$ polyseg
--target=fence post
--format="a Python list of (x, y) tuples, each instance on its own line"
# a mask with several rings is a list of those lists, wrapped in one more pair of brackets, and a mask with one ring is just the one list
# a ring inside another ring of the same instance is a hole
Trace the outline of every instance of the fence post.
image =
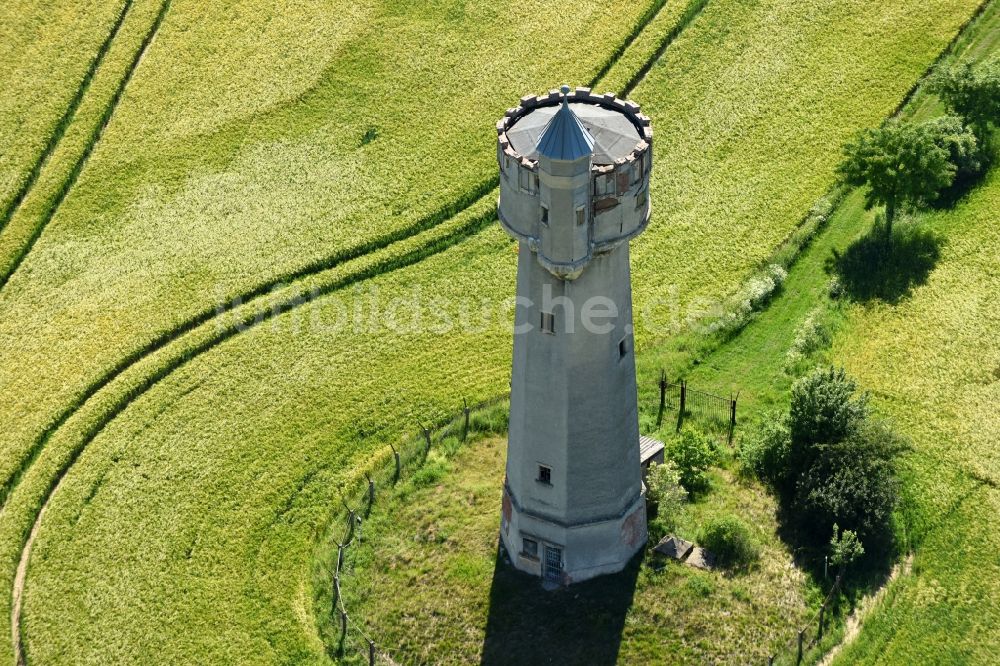
[(399, 480), (401, 473), (401, 469), (400, 454), (390, 442), (390, 447), (393, 452), (395, 463), (395, 474), (393, 480), (393, 485)]
[(375, 498), (375, 483), (371, 476), (366, 473), (365, 475), (368, 481), (368, 500), (366, 512), (366, 516), (370, 515), (372, 506), (373, 506)]
[(341, 570), (343, 566), (344, 548), (343, 544), (338, 544), (338, 553), (337, 574)]
[(464, 422), (462, 434), (462, 442), (466, 441), (469, 429), (470, 421), (470, 410), (468, 406), (467, 400), (463, 398), (463, 404)]
[(824, 601), (820, 608), (818, 624), (817, 641), (821, 640), (823, 635), (824, 627), (824, 617), (827, 603)]
[(684, 414), (686, 406), (686, 380), (680, 380), (680, 405), (678, 417), (677, 429), (678, 433), (682, 427)]
[(368, 641), (369, 653), (369, 662), (370, 666), (375, 666), (375, 645), (374, 641), (370, 640)]
[(333, 598), (333, 607), (336, 608), (340, 601), (340, 590), (339, 573), (334, 575)]
[(352, 508), (349, 511), (349, 516), (348, 520), (349, 524), (349, 528), (347, 536), (345, 540), (345, 545), (350, 543), (353, 539), (354, 534), (355, 512)]
[(665, 370), (661, 369), (659, 381), (659, 390), (660, 394), (659, 405), (657, 420), (657, 429), (662, 425), (662, 420), (665, 410), (665, 403), (667, 384)]
[(425, 427), (420, 422), (420, 426), (425, 442), (425, 456), (429, 453), (431, 446), (431, 435), (430, 430)]
[(347, 630), (347, 621), (348, 619), (346, 611), (342, 610), (340, 612), (341, 627), (341, 631), (342, 637), (346, 638)]
[(804, 641), (805, 629), (803, 629), (798, 632), (798, 648), (797, 659), (796, 664), (801, 664), (803, 657), (803, 651)]
[(737, 394), (734, 398), (731, 393), (730, 402), (730, 418), (728, 438), (728, 446), (732, 446), (733, 439), (736, 422), (736, 407), (739, 394)]
[(768, 655), (768, 662), (767, 660), (768, 666), (773, 666), (774, 659), (774, 655), (770, 655), (769, 657)]

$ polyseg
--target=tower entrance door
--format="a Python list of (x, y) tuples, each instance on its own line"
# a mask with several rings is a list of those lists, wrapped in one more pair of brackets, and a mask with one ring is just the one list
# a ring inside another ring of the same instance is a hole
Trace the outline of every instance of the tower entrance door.
[(549, 581), (561, 584), (563, 567), (562, 562), (562, 549), (547, 545), (545, 547), (544, 572), (544, 578)]

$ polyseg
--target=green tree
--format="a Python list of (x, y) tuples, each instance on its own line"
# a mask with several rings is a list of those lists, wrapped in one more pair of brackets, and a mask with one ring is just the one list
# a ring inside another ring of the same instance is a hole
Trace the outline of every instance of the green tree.
[(961, 120), (936, 120), (918, 124), (905, 123), (892, 118), (877, 129), (864, 130), (844, 147), (845, 158), (838, 168), (839, 175), (846, 184), (858, 187), (867, 187), (866, 207), (885, 206), (885, 231), (887, 244), (891, 236), (893, 223), (900, 208), (933, 201), (953, 183), (958, 169), (954, 160), (964, 155), (967, 150), (975, 148), (975, 138), (970, 131), (963, 132), (956, 129), (961, 126)]
[(857, 385), (843, 370), (831, 367), (816, 369), (793, 385), (788, 427), (791, 435), (791, 458), (800, 455), (803, 449), (818, 443), (842, 442), (863, 421), (868, 417), (869, 411), (867, 393), (856, 397)]
[(793, 385), (788, 427), (791, 437), (782, 503), (797, 524), (801, 535), (812, 545), (819, 546), (827, 540), (834, 523), (854, 532), (861, 538), (882, 541), (889, 537), (890, 518), (898, 497), (895, 460), (904, 447), (901, 441), (884, 425), (871, 419), (867, 394), (858, 394), (856, 383), (841, 370), (818, 368)]
[(840, 569), (841, 574), (855, 561), (864, 555), (865, 550), (856, 532), (849, 530), (841, 531), (837, 523), (833, 524), (833, 535), (830, 542), (830, 563)]
[(964, 118), (974, 131), (981, 142), (985, 143), (991, 126), (1000, 125), (1000, 56), (994, 56), (975, 67), (969, 63), (963, 63), (944, 69), (933, 81), (932, 88), (940, 97), (950, 111)]

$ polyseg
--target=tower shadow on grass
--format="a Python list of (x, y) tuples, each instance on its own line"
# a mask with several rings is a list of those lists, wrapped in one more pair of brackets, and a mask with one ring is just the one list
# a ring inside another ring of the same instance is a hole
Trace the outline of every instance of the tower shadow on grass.
[(543, 590), (540, 579), (515, 570), (498, 548), (489, 601), (490, 605), (481, 660), (481, 666), (493, 666), (512, 664), (583, 664), (599, 666), (617, 663), (626, 614), (631, 606), (643, 553), (637, 554), (621, 573), (602, 576), (567, 587), (549, 591)]
[(893, 304), (908, 296), (914, 287), (925, 283), (939, 259), (942, 241), (939, 236), (928, 230), (912, 224), (896, 225), (887, 243), (884, 224), (876, 223), (868, 234), (854, 242), (842, 254), (834, 250), (829, 266), (838, 277), (846, 294), (855, 301), (864, 302), (879, 300)]

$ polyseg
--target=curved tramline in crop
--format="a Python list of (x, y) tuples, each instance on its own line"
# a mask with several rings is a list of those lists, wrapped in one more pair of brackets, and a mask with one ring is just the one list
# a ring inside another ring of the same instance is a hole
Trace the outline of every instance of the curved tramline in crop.
[[(124, 74), (90, 135), (86, 144), (53, 198), (48, 204), (41, 219), (37, 221), (27, 238), (0, 274), (0, 291), (4, 288), (21, 264), (56, 213), (71, 190), (108, 125), (132, 77), (157, 33), (169, 9), (170, 0), (163, 0), (156, 16), (136, 51)], [(47, 148), (29, 183), (34, 184), (42, 165), (51, 154), (73, 116), (95, 73), (132, 4), (131, 0), (124, 7), (120, 18), (94, 63), (72, 104), (60, 127), (57, 138)], [(15, 205), (3, 221), (8, 222), (16, 209)], [(16, 203), (23, 201), (24, 195)], [(30, 188), (24, 190), (25, 196)]]
[(60, 117), (24, 181), (0, 214), (0, 234), (4, 231), (12, 217), (36, 182), (45, 164), (62, 138), (87, 92), (96, 73), (122, 26), (134, 0), (125, 0), (118, 12), (110, 30), (91, 61), (66, 109)]
[[(87, 432), (46, 490), (18, 559), (12, 594), (11, 619), (12, 638), (18, 663), (25, 659), (20, 628), (23, 593), (32, 546), (49, 501), (64, 477), (86, 447), (108, 423), (159, 381), (202, 353), (262, 322), (362, 280), (410, 265), (450, 247), (483, 229), (495, 216), (492, 206), (499, 178), (492, 176), (474, 189), (407, 228), (349, 250), (339, 252), (240, 294), (228, 302), (203, 311), (124, 359), (92, 385), (42, 433), (10, 480), (0, 490), (0, 506), (5, 507), (8, 499), (53, 436), (93, 398), (143, 360), (175, 344), (183, 344), (184, 338), (213, 327), (213, 323), (220, 322), (202, 341), (182, 350), (157, 371), (126, 392)], [(617, 48), (590, 82), (591, 87), (601, 80), (668, 3), (659, 0), (652, 4), (623, 44)], [(491, 207), (488, 212), (474, 216), (455, 230), (430, 239), (412, 249), (404, 248), (399, 257), (391, 255), (393, 248), (414, 240), (486, 202)], [(687, 11), (643, 63), (642, 72), (646, 72), (706, 4), (708, 0), (691, 0), (692, 11)], [(165, 0), (156, 21), (115, 97), (116, 102), (166, 14), (170, 0)], [(369, 256), (377, 257), (384, 249), (391, 253), (385, 260), (345, 276), (332, 275), (338, 268)], [(59, 201), (67, 194), (93, 146), (91, 143), (61, 194)], [(0, 289), (30, 250), (30, 243), (9, 274), (0, 280)], [(627, 94), (642, 78), (633, 74), (622, 94)], [(112, 105), (95, 137), (94, 144), (113, 113)], [(315, 278), (309, 289), (294, 286)], [(277, 288), (285, 295), (276, 302), (273, 295)], [(323, 275), (330, 273), (331, 280), (323, 281)], [(45, 229), (42, 224), (33, 240)], [(235, 320), (227, 324), (223, 319)]]
[[(377, 256), (363, 253), (355, 258), (361, 262), (373, 262), (358, 270), (335, 274), (326, 272), (349, 267), (336, 262), (334, 266), (316, 265), (316, 272), (297, 271), (294, 285), (281, 291), (276, 307), (266, 298), (275, 281), (251, 290), (246, 303), (228, 303), (219, 310), (205, 310), (200, 316), (183, 324), (158, 340), (157, 344), (144, 347), (142, 353), (134, 354), (85, 392), (85, 396), (35, 443), (31, 457), (21, 465), (16, 490), (13, 482), (7, 485), (5, 510), (11, 504), (14, 490), (19, 494), (37, 493), (21, 535), (22, 546), (17, 561), (27, 565), (33, 540), (31, 526), (40, 525), (42, 508), (47, 506), (60, 480), (75, 462), (80, 453), (107, 424), (149, 389), (189, 360), (239, 333), (242, 327), (253, 326), (261, 312), (266, 319), (268, 311), (297, 308), (302, 298), (310, 295), (308, 282), (315, 278), (323, 282), (326, 293), (361, 279), (420, 261), (475, 234), (483, 221), (463, 223), (453, 233), (434, 235), (427, 239), (404, 235), (384, 246)], [(64, 429), (77, 412), (92, 407), (103, 411), (71, 446), (73, 453), (58, 464), (50, 479), (38, 479), (37, 488), (26, 487), (29, 472), (35, 480), (41, 473), (32, 465), (51, 438), (63, 438)], [(490, 206), (491, 181), (484, 181), (479, 197), (473, 196), (469, 204)], [(115, 391), (122, 387), (124, 398), (91, 401), (107, 387)], [(212, 325), (226, 318), (238, 319), (241, 325), (223, 324), (223, 333), (211, 331)], [(173, 356), (163, 365), (156, 367), (160, 350)], [(431, 231), (452, 218), (447, 214), (425, 231)], [(21, 602), (20, 595), (13, 600), (18, 607)], [(406, 246), (400, 250), (398, 243)]]

